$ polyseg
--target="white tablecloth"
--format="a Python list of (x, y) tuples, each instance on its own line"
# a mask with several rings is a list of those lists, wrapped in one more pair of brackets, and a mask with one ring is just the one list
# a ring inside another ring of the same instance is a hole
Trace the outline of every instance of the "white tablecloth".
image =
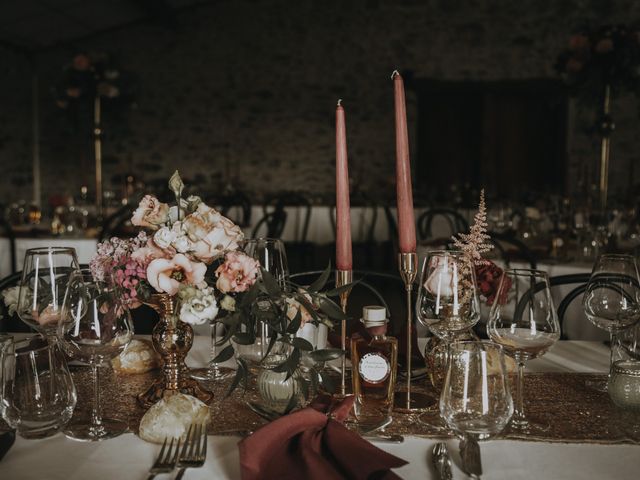
[[(14, 447), (0, 463), (0, 479), (70, 480), (130, 478), (143, 480), (158, 451), (158, 446), (149, 444), (129, 433), (120, 437), (96, 444), (74, 442), (60, 435), (44, 440), (26, 440), (18, 438)], [(488, 441), (481, 444), (484, 472), (483, 479), (512, 479), (516, 478), (547, 479), (637, 479), (640, 468), (640, 447), (631, 445), (603, 445), (569, 444), (511, 441)], [(608, 350), (602, 344), (593, 342), (559, 342), (545, 357), (530, 362), (529, 371), (559, 371), (606, 372)], [(189, 480), (236, 479), (240, 477), (237, 443), (239, 439), (232, 437), (209, 437), (207, 462), (203, 468), (188, 471), (185, 478)], [(395, 470), (402, 478), (411, 479), (435, 478), (430, 465), (430, 452), (436, 440), (408, 436), (402, 444), (377, 443), (379, 447), (410, 462), (408, 466)], [(208, 357), (208, 342), (206, 336), (197, 337), (188, 364), (202, 365)], [(454, 478), (465, 478), (459, 467), (456, 441), (449, 441), (449, 447), (454, 456)], [(173, 478), (159, 475), (160, 480)]]

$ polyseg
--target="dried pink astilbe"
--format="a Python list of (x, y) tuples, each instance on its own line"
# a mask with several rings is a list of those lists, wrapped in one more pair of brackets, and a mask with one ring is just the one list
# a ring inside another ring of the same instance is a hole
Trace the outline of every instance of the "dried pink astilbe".
[(466, 254), (469, 258), (473, 260), (476, 265), (484, 265), (489, 262), (483, 259), (483, 254), (488, 252), (495, 248), (493, 244), (489, 243), (490, 237), (487, 233), (488, 228), (486, 206), (485, 202), (484, 189), (480, 192), (480, 199), (478, 211), (474, 217), (474, 222), (468, 234), (462, 233), (453, 237), (455, 247)]

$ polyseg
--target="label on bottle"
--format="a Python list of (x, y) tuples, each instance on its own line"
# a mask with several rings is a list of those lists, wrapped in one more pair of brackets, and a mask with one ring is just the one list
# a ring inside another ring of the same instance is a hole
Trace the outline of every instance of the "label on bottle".
[(375, 384), (385, 381), (388, 377), (391, 371), (391, 367), (389, 361), (384, 356), (377, 353), (366, 353), (360, 360), (359, 366), (358, 368), (360, 376), (367, 382)]

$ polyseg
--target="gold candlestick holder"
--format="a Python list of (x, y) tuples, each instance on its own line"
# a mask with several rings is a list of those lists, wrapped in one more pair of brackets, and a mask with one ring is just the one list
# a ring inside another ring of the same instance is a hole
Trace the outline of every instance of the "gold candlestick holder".
[[(341, 377), (340, 390), (339, 395), (343, 397), (347, 395), (346, 380), (347, 369), (346, 364), (347, 347), (346, 342), (347, 337), (346, 324), (346, 320), (341, 320), (341, 348), (343, 351), (343, 355), (341, 361), (341, 367), (340, 371)], [(353, 270), (336, 270), (336, 278), (335, 283), (337, 288), (339, 288), (352, 283), (353, 279)], [(352, 288), (350, 288), (339, 294), (341, 309), (346, 316), (348, 300)]]
[(406, 354), (406, 366), (407, 370), (406, 381), (406, 391), (400, 391), (395, 393), (394, 400), (394, 409), (399, 412), (404, 413), (411, 413), (425, 410), (434, 406), (436, 402), (435, 398), (418, 392), (411, 392), (412, 370), (413, 314), (412, 316), (413, 309), (412, 296), (413, 284), (417, 275), (417, 254), (413, 252), (411, 253), (399, 253), (399, 271), (402, 279), (405, 285), (406, 297), (407, 316), (406, 335), (407, 339)]

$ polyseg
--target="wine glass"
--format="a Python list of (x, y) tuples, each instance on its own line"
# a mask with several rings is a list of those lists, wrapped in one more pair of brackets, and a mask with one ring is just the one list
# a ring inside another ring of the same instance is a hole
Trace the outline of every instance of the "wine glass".
[(259, 262), (262, 268), (270, 273), (276, 280), (283, 289), (286, 289), (289, 278), (289, 271), (286, 252), (284, 244), (280, 239), (262, 238), (248, 239), (240, 243), (240, 247), (246, 254)]
[(541, 356), (552, 347), (560, 337), (560, 327), (550, 291), (548, 275), (544, 271), (525, 269), (508, 269), (502, 274), (495, 299), (490, 311), (487, 327), (488, 336), (494, 342), (503, 346), (506, 354), (514, 358), (518, 366), (515, 410), (510, 424), (511, 430), (517, 433), (534, 434), (546, 430), (548, 426), (531, 422), (525, 416), (523, 407), (524, 385), (524, 370), (527, 361)]
[(448, 342), (453, 340), (458, 335), (467, 331), (477, 323), (480, 317), (480, 310), (475, 281), (475, 274), (472, 261), (461, 251), (433, 251), (428, 253), (423, 263), (422, 271), (416, 304), (416, 308), (418, 320), (436, 336)]
[(13, 343), (5, 347), (0, 354), (0, 413), (10, 427), (16, 429), (22, 437), (30, 439), (41, 439), (55, 434), (71, 419), (76, 402), (76, 391), (64, 357), (57, 343), (48, 342), (40, 334)]
[(54, 340), (61, 312), (62, 302), (71, 273), (80, 269), (74, 248), (63, 247), (46, 247), (42, 248), (27, 249), (19, 288), (17, 312), (21, 320), (35, 330), (44, 335), (50, 340)]
[(99, 367), (102, 363), (118, 356), (125, 348), (133, 336), (133, 328), (129, 311), (121, 301), (118, 289), (111, 283), (96, 281), (88, 270), (83, 270), (72, 274), (64, 299), (62, 317), (58, 327), (58, 339), (65, 352), (73, 358), (89, 363), (92, 367), (94, 399), (90, 418), (83, 417), (75, 418), (66, 427), (65, 434), (72, 439), (87, 441), (96, 441), (114, 437), (126, 431), (128, 427), (127, 422), (120, 419), (103, 417), (101, 413), (99, 385)]
[(513, 403), (508, 384), (508, 377), (505, 365), (503, 349), (500, 345), (488, 342), (476, 341), (455, 341), (450, 344), (445, 380), (439, 403), (440, 414), (450, 429), (460, 437), (472, 436), (475, 440), (482, 440), (499, 434), (508, 423), (513, 413)]
[[(286, 252), (284, 243), (280, 239), (264, 238), (247, 239), (241, 243), (240, 247), (246, 254), (259, 262), (262, 269), (270, 273), (274, 278), (282, 290), (287, 291), (289, 282), (289, 271)], [(259, 348), (260, 360), (264, 358), (269, 340), (269, 327), (265, 322), (260, 322), (259, 326), (259, 335), (254, 346)], [(259, 309), (262, 301), (259, 297), (256, 301)], [(265, 308), (269, 309), (268, 302)]]
[[(634, 325), (640, 318), (640, 280), (635, 259), (631, 255), (605, 254), (599, 257), (595, 264), (583, 298), (583, 305), (587, 319), (597, 327), (609, 332), (611, 348), (610, 367), (613, 362), (613, 354), (617, 341), (616, 337), (618, 333)], [(595, 386), (600, 390), (606, 390), (606, 382)]]

